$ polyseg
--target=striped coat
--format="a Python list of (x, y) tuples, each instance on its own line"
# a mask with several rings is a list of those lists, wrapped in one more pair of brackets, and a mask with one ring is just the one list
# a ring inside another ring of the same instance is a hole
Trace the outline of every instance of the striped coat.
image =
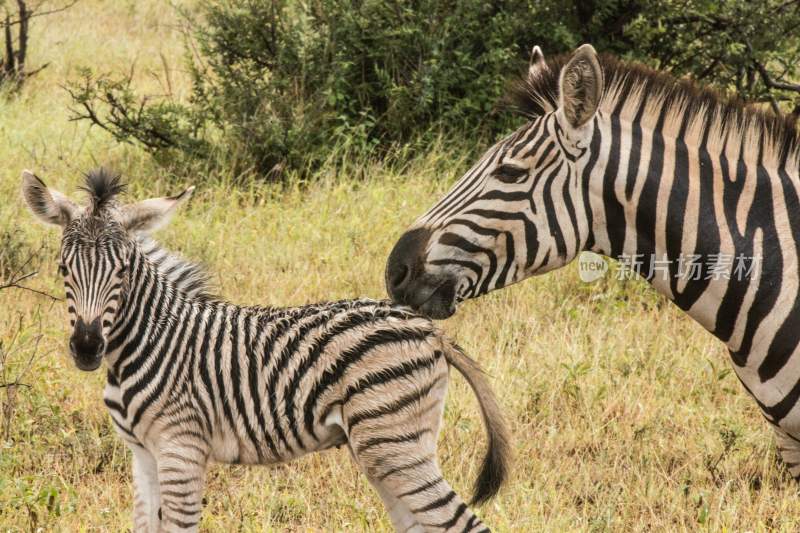
[(686, 81), (598, 54), (586, 44), (571, 55), (546, 61), (537, 46), (534, 50), (529, 71), (512, 96), (530, 121), (496, 145), (400, 238), (387, 261), (386, 286), (393, 299), (439, 319), (451, 315), (460, 302), (568, 264), (585, 250), (617, 259), (651, 284), (728, 346), (734, 371), (776, 431), (780, 451), (794, 477), (800, 476), (800, 192), (800, 136), (792, 119), (757, 110)]
[(209, 295), (203, 270), (167, 251), (146, 236), (191, 195), (191, 189), (177, 196), (120, 206), (115, 197), (122, 190), (118, 178), (100, 170), (88, 176), (89, 206), (78, 206), (27, 172), (23, 178), (23, 191), (31, 211), (44, 221), (63, 226), (60, 272), (64, 276), (72, 333), (69, 346), (77, 367), (90, 371), (105, 363), (108, 375), (104, 399), (116, 428), (133, 452), (136, 531), (195, 531), (200, 520), (204, 476), (208, 462), (270, 464), (294, 459), (309, 453), (345, 444), (388, 508), (394, 526), (401, 531), (484, 531), (488, 530), (442, 477), (435, 454), (450, 366), (464, 374), (478, 398), (489, 439), (489, 448), (477, 480), (474, 504), (495, 495), (507, 472), (508, 444), (502, 414), (481, 370), (427, 319), (385, 301), (351, 300), (290, 308), (240, 307)]

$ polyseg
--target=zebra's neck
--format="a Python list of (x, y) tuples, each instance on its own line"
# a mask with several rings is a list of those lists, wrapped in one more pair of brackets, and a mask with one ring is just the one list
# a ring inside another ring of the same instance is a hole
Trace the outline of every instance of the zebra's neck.
[(208, 296), (205, 291), (205, 276), (199, 268), (162, 249), (150, 240), (138, 242), (131, 255), (128, 286), (123, 296), (116, 320), (109, 336), (106, 359), (110, 371), (118, 377), (126, 366), (134, 368), (153, 363), (149, 359), (158, 358), (158, 353), (170, 345), (170, 336), (174, 336), (181, 323), (191, 315), (203, 312), (203, 308), (220, 304)]
[[(633, 265), (651, 284), (728, 345), (738, 363), (744, 365), (751, 350), (766, 352), (777, 331), (785, 333), (787, 350), (800, 345), (800, 311), (798, 296), (798, 243), (800, 239), (800, 207), (798, 170), (793, 159), (779, 161), (769, 146), (746, 131), (738, 138), (728, 132), (721, 143), (718, 134), (701, 131), (695, 123), (661, 117), (654, 122), (605, 112), (597, 118), (590, 150), (600, 155), (584, 164), (584, 190), (593, 230), (587, 247)], [(742, 263), (745, 270), (734, 271)]]
[(167, 280), (171, 282), (174, 289), (188, 296), (202, 300), (214, 299), (210, 294), (208, 274), (200, 264), (185, 260), (179, 255), (162, 247), (158, 242), (147, 236), (142, 236), (137, 238), (138, 249), (158, 272)]

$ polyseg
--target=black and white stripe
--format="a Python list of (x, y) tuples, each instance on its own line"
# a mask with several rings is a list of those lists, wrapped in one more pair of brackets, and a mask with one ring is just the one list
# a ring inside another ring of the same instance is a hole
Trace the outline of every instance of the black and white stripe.
[[(500, 410), (480, 369), (427, 319), (384, 301), (350, 300), (289, 308), (241, 307), (210, 296), (203, 270), (160, 247), (142, 231), (154, 227), (191, 193), (124, 206), (102, 193), (109, 176), (89, 178), (94, 204), (72, 211), (63, 229), (62, 260), (72, 321), (92, 323), (102, 315), (102, 331), (87, 329), (87, 336), (101, 339), (101, 344), (83, 343), (74, 352), (76, 360), (100, 346), (108, 372), (104, 398), (117, 431), (133, 451), (136, 531), (196, 530), (200, 518), (204, 475), (208, 461), (249, 464), (277, 463), (344, 444), (385, 502), (395, 528), (402, 531), (488, 531), (444, 479), (437, 464), (436, 445), (443, 409), (450, 365), (464, 374), (479, 399), (490, 446), (476, 484), (475, 504), (495, 495), (507, 472), (507, 434)], [(26, 197), (48, 192), (39, 179), (26, 181)]]
[[(390, 255), (385, 276), (391, 297), (438, 318), (451, 315), (459, 302), (569, 263), (584, 249), (636, 264), (633, 269), (728, 346), (736, 373), (778, 433), (780, 449), (793, 475), (800, 476), (800, 184), (800, 135), (791, 120), (754, 110), (682, 80), (607, 56), (598, 57), (590, 46), (583, 46), (571, 56), (546, 62), (537, 47), (529, 74), (516, 92), (516, 100), (526, 112), (530, 122), (496, 145), (436, 204), (404, 234)], [(733, 270), (737, 264), (744, 265), (738, 276)]]

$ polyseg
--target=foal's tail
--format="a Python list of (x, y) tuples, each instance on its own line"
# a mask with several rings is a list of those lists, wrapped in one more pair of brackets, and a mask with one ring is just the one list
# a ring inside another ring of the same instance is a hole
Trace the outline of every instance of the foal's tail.
[(462, 374), (470, 385), (480, 405), (482, 416), (488, 439), (488, 448), (483, 460), (480, 472), (474, 483), (473, 496), (470, 505), (481, 504), (496, 495), (508, 474), (510, 457), (509, 434), (503, 415), (485, 375), (477, 363), (466, 355), (458, 345), (444, 339), (444, 352), (446, 360)]

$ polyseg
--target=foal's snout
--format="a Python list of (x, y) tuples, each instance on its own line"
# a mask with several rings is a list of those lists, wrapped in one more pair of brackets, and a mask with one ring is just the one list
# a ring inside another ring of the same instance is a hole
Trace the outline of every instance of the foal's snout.
[(78, 367), (82, 370), (94, 370), (100, 365), (105, 349), (105, 340), (103, 336), (101, 322), (99, 317), (88, 324), (81, 318), (78, 318), (72, 335), (69, 342), (70, 350)]

